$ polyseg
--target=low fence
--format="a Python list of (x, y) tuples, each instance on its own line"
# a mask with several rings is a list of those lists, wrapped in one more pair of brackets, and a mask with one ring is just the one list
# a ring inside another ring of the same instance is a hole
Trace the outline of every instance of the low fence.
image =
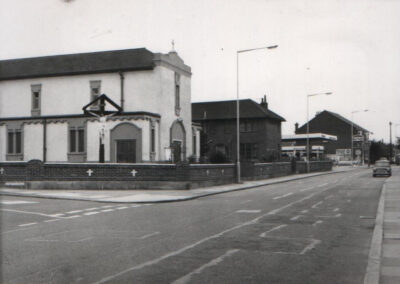
[[(126, 164), (104, 163), (43, 163), (39, 160), (32, 160), (28, 162), (0, 162), (0, 183), (11, 182), (25, 182), (27, 187), (36, 188), (83, 188), (92, 189), (105, 188), (128, 189), (139, 188), (144, 189), (148, 188), (173, 189), (186, 189), (198, 187), (232, 183), (236, 181), (236, 164), (190, 164), (186, 163), (176, 164)], [(294, 167), (293, 163), (281, 162), (277, 163), (242, 163), (242, 179), (264, 179), (272, 177), (283, 176), (295, 173), (303, 173), (307, 171), (307, 166), (305, 162), (297, 162)], [(324, 171), (332, 169), (332, 162), (310, 162), (310, 171)]]

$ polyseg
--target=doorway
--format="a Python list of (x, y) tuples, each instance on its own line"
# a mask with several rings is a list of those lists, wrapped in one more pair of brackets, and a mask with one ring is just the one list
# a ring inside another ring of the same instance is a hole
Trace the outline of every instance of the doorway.
[(116, 143), (116, 162), (121, 163), (135, 163), (136, 161), (136, 141), (137, 140), (133, 139), (125, 140), (117, 140)]

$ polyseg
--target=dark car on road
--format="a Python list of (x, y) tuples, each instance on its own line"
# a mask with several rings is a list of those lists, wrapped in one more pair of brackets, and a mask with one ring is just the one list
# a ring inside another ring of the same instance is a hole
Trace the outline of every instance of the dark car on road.
[(377, 160), (373, 168), (373, 177), (380, 175), (391, 176), (391, 168), (390, 164), (388, 160)]

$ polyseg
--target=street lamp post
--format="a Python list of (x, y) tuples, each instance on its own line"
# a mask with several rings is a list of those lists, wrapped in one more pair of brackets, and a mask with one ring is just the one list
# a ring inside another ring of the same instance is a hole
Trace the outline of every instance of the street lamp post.
[[(353, 116), (354, 113), (367, 112), (370, 110), (366, 109), (364, 110), (360, 110), (352, 111), (351, 114), (351, 163), (353, 166), (354, 155), (353, 150), (354, 152), (353, 141), (353, 133), (354, 129)], [(364, 152), (364, 149), (363, 150)]]
[(331, 92), (325, 92), (323, 93), (308, 94), (307, 97), (307, 118), (306, 131), (307, 135), (306, 144), (307, 162), (307, 173), (311, 172), (310, 171), (310, 166), (309, 159), (310, 161), (309, 155), (310, 157), (309, 144), (309, 98), (314, 96), (323, 95), (330, 95), (333, 93)]
[(237, 71), (236, 69), (237, 77), (237, 93), (236, 114), (236, 127), (237, 147), (236, 151), (237, 159), (236, 165), (237, 163), (237, 183), (241, 183), (241, 176), (240, 178), (241, 173), (240, 160), (240, 120), (239, 91), (239, 54), (242, 53), (258, 50), (265, 49), (274, 49), (278, 47), (278, 45), (271, 45), (273, 46), (268, 46), (250, 49), (240, 50), (237, 51), (236, 62), (237, 60)]

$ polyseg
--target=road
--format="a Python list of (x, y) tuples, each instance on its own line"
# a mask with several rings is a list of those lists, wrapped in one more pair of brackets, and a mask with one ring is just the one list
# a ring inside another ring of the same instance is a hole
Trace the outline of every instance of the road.
[(362, 170), (321, 176), (207, 197), (183, 202), (152, 204), (107, 204), (103, 203), (4, 196), (1, 201), (1, 253), (2, 283), (235, 283), (363, 283), (381, 188), (386, 178), (372, 178), (370, 170)]

